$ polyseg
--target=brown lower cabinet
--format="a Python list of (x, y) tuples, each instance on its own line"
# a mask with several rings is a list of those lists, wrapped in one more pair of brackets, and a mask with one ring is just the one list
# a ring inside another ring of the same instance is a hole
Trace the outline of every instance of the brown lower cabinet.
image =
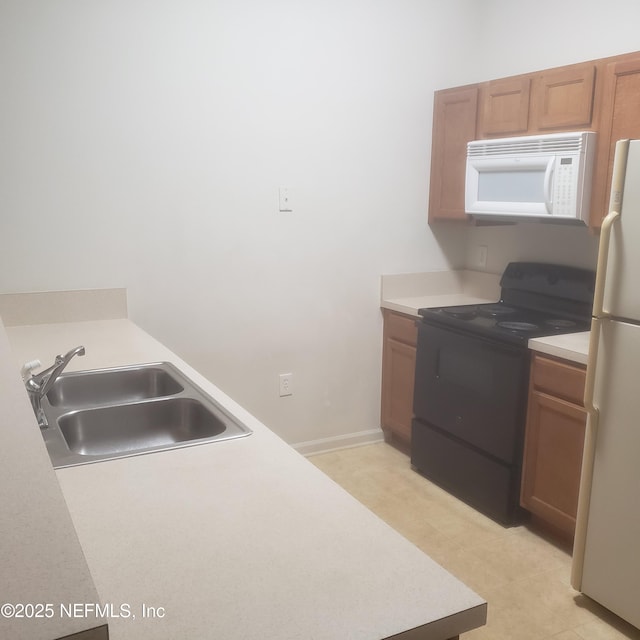
[(525, 441), (521, 493), (521, 505), (533, 514), (538, 522), (570, 543), (574, 535), (586, 421), (586, 412), (583, 406), (583, 397), (586, 367), (555, 358), (534, 354), (532, 358)]
[(409, 445), (411, 440), (411, 422), (413, 415), (413, 399), (417, 336), (416, 319), (384, 308), (383, 352), (381, 408), (381, 425), (387, 437), (398, 440), (402, 444)]

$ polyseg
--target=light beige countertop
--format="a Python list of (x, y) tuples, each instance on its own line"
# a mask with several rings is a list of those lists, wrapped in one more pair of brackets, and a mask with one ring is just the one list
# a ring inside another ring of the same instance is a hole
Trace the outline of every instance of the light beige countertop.
[(578, 333), (568, 334), (530, 339), (528, 343), (529, 348), (533, 350), (581, 364), (587, 364), (588, 357), (590, 332), (582, 332)]
[(381, 276), (381, 307), (418, 317), (419, 308), (489, 303), (497, 301), (500, 296), (499, 276), (482, 272), (460, 270), (462, 271), (448, 271), (385, 275)]
[[(83, 343), (87, 356), (73, 359), (69, 370), (170, 360), (199, 386), (254, 431), (249, 437), (58, 470), (57, 476), (101, 601), (114, 605), (116, 614), (124, 604), (137, 617), (108, 617), (111, 639), (220, 638), (227, 640), (276, 639), (380, 639), (402, 634), (399, 639), (445, 639), (485, 624), (486, 602), (383, 522), (277, 436), (161, 344), (126, 319), (14, 327), (6, 329), (17, 362), (38, 358), (48, 363), (57, 353)], [(163, 612), (163, 618), (142, 617), (142, 604)]]
[[(106, 621), (96, 616), (82, 617), (60, 614), (61, 607), (73, 603), (96, 603), (98, 595), (70, 517), (19, 373), (19, 366), (14, 361), (1, 319), (0, 322), (0, 502), (1, 506), (0, 521), (0, 639), (50, 640), (63, 637), (107, 639)], [(98, 627), (93, 633), (86, 631)]]

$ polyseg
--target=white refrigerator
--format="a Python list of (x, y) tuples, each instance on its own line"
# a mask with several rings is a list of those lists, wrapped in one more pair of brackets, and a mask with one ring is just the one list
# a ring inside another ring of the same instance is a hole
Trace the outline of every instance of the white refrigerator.
[(640, 628), (640, 140), (620, 140), (616, 147), (609, 214), (602, 224), (584, 404), (588, 412), (571, 581), (573, 586), (635, 626)]

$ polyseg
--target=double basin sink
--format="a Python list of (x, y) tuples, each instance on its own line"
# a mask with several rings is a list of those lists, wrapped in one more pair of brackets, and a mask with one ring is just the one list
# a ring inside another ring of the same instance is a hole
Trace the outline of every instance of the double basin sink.
[(251, 430), (235, 418), (170, 363), (161, 362), (134, 366), (66, 373), (60, 376), (42, 400), (42, 407), (49, 425), (42, 432), (54, 469), (241, 437), (251, 434)]

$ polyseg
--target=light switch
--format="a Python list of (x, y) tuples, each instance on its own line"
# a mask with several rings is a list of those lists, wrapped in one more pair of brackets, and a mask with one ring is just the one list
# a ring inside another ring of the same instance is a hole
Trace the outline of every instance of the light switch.
[(291, 188), (285, 187), (279, 187), (279, 212), (293, 212), (292, 192)]

